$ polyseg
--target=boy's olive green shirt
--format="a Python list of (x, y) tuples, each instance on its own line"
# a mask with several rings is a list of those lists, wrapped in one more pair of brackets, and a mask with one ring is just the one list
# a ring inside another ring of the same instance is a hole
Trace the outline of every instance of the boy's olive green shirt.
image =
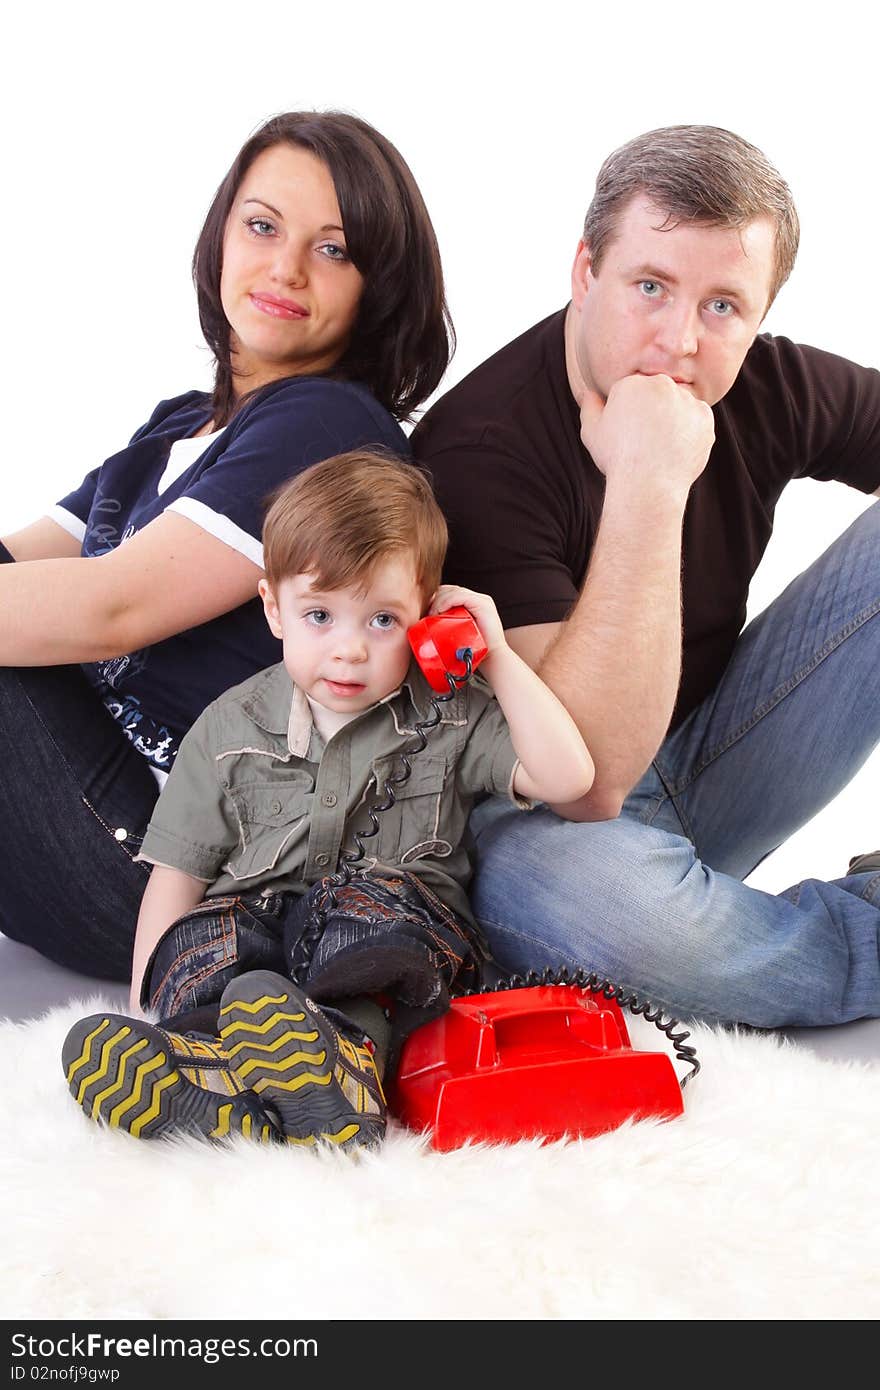
[[(325, 744), (314, 726), (308, 701), (280, 663), (228, 691), (208, 706), (184, 739), (169, 778), (159, 798), (139, 858), (179, 869), (208, 883), (207, 896), (235, 893), (252, 896), (268, 890), (304, 893), (314, 882), (336, 871), (341, 851), (355, 848), (354, 833), (371, 830), (367, 807), (384, 799), (384, 780), (399, 767), (398, 753), (414, 741), (414, 724), (431, 715), (430, 689), (414, 662), (401, 688), (344, 726)], [(355, 866), (385, 871), (403, 868), (416, 874), (466, 920), (473, 921), (465, 891), (472, 869), (462, 842), (474, 798), (482, 792), (506, 794), (522, 809), (531, 805), (513, 794), (512, 783), (517, 760), (504, 716), (488, 685), (478, 676), (442, 708), (441, 724), (426, 734), (427, 748), (413, 756), (410, 779), (395, 790), (395, 806), (378, 816), (379, 833), (364, 842), (366, 857)]]

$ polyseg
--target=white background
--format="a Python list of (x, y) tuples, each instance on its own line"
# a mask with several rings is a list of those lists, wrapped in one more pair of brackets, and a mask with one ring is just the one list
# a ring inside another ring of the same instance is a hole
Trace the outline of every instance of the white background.
[[(597, 168), (608, 151), (644, 129), (685, 121), (731, 127), (765, 150), (792, 186), (804, 226), (798, 265), (764, 326), (870, 364), (877, 362), (877, 65), (868, 7), (849, 0), (822, 9), (787, 3), (624, 5), (404, 4), (258, 0), (236, 4), (158, 0), (145, 6), (36, 4), (5, 21), (1, 96), (4, 151), (0, 259), (3, 308), (4, 464), (0, 535), (33, 518), (128, 438), (160, 398), (209, 383), (209, 359), (201, 342), (189, 272), (192, 248), (211, 196), (241, 143), (267, 115), (294, 107), (341, 108), (365, 117), (398, 145), (423, 189), (439, 238), (460, 345), (443, 390), (496, 348), (567, 300), (569, 268)], [(807, 875), (837, 876), (852, 853), (880, 846), (876, 788), (880, 755), (876, 755), (841, 797), (758, 870), (752, 882), (774, 890)], [(778, 511), (776, 534), (753, 587), (752, 613), (759, 610), (868, 503), (842, 486), (801, 482), (790, 487)]]

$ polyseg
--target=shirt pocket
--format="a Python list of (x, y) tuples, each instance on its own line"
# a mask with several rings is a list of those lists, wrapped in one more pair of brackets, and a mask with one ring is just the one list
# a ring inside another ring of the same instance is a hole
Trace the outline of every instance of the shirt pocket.
[[(415, 754), (412, 759), (412, 772), (405, 782), (393, 788), (395, 804), (388, 810), (377, 814), (379, 834), (363, 843), (367, 862), (374, 858), (382, 863), (405, 867), (426, 856), (445, 856), (451, 854), (454, 847), (445, 836), (444, 796), (448, 772), (445, 758)], [(383, 791), (385, 779), (400, 769), (399, 757), (394, 756), (375, 762), (373, 769), (374, 781), (368, 786), (365, 798), (366, 806), (386, 800)], [(362, 832), (369, 827), (369, 820), (363, 808), (357, 819), (357, 827)]]
[(300, 841), (307, 843), (314, 785), (310, 776), (250, 784), (231, 790), (230, 794), (239, 824), (239, 841), (223, 868), (236, 880), (246, 881), (274, 871), (287, 851)]

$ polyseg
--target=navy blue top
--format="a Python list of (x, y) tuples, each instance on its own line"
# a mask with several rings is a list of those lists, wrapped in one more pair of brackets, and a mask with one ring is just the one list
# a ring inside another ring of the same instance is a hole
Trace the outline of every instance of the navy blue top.
[[(196, 390), (160, 403), (126, 448), (107, 459), (53, 509), (52, 516), (82, 542), (82, 556), (106, 554), (168, 509), (180, 513), (262, 566), (261, 532), (266, 500), (285, 481), (317, 461), (352, 449), (381, 446), (404, 458), (409, 456), (408, 440), (393, 417), (359, 384), (316, 377), (300, 377), (273, 383), (240, 410), (223, 431), (187, 447), (183, 460), (170, 457), (173, 443), (194, 435), (211, 420), (211, 398)], [(158, 769), (168, 772), (181, 739), (204, 708), (225, 690), (281, 659), (281, 643), (270, 634), (258, 597), (230, 612), (138, 651), (82, 667), (137, 749)]]

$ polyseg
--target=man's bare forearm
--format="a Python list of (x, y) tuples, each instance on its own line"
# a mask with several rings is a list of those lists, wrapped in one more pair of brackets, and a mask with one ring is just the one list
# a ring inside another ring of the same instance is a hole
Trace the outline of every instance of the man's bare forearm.
[(691, 486), (705, 467), (715, 437), (712, 409), (669, 376), (636, 374), (616, 380), (605, 399), (580, 378), (572, 384), (581, 410), (581, 441), (607, 482), (602, 517), (581, 597), (539, 666), (539, 674), (568, 708), (593, 755), (597, 774), (590, 794), (565, 812), (570, 819), (602, 819), (616, 816), (627, 793), (646, 769), (665, 735), (674, 705), (681, 669), (681, 571), (683, 515)]
[(601, 522), (581, 597), (539, 666), (539, 674), (569, 710), (592, 753), (597, 777), (581, 808), (583, 819), (601, 819), (616, 816), (624, 797), (645, 771), (666, 734), (675, 701), (681, 671), (681, 537), (686, 491), (633, 488), (609, 480)]

